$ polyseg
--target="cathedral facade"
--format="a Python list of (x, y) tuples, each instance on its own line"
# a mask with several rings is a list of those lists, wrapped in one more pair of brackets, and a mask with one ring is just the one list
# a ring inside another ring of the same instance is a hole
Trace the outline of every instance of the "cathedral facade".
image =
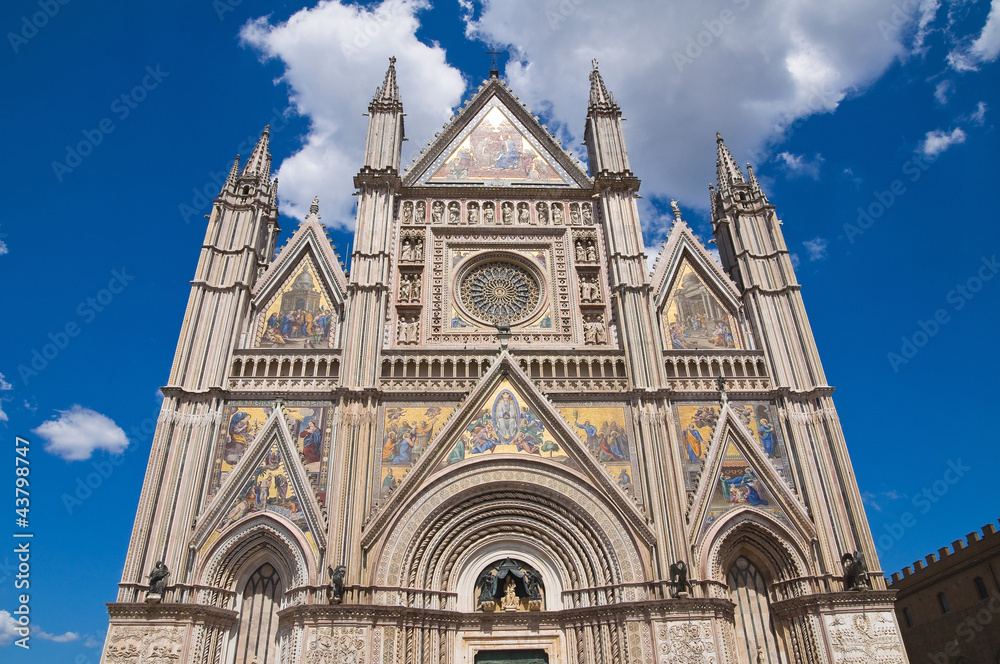
[(355, 179), (359, 202), (349, 274), (343, 270), (320, 221), (318, 201), (278, 253), (278, 213), (266, 129), (247, 163), (237, 159), (211, 213), (159, 419), (117, 601), (109, 604), (110, 624), (102, 660), (110, 664), (172, 662), (236, 664), (431, 663), (439, 664), (684, 662), (712, 664), (906, 662), (890, 592), (886, 589), (837, 416), (777, 216), (749, 166), (744, 174), (719, 136), (716, 182), (709, 195), (721, 267), (675, 210), (672, 229), (650, 274), (636, 200), (640, 182), (630, 169), (620, 109), (593, 65), (585, 133), (589, 170), (562, 148), (495, 72), (406, 171), (400, 169), (403, 109), (393, 63), (371, 103), (364, 161)]

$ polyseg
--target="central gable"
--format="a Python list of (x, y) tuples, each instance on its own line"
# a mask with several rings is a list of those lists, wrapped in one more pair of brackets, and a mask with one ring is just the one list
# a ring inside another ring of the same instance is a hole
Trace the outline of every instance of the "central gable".
[(480, 90), (440, 136), (425, 150), (415, 167), (405, 179), (406, 186), (457, 186), (590, 188), (589, 178), (556, 141), (497, 79), (490, 79)]

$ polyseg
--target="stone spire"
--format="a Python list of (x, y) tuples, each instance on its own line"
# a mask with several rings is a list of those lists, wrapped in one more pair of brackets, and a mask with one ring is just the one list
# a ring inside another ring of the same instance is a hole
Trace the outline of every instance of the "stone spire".
[(396, 80), (396, 73), (395, 66), (396, 58), (393, 56), (389, 58), (389, 66), (386, 72), (382, 86), (378, 88), (372, 101), (372, 105), (393, 105), (401, 103), (398, 86)]
[(260, 178), (269, 179), (270, 175), (271, 155), (269, 151), (269, 124), (264, 129), (264, 130), (243, 170), (242, 177), (254, 176)]
[(226, 180), (225, 187), (235, 187), (239, 175), (240, 155), (238, 154), (234, 157), (234, 161)]
[(611, 93), (607, 89), (605, 85), (598, 69), (598, 61), (593, 58), (592, 63), (593, 68), (590, 74), (590, 79), (591, 85), (589, 105), (591, 109), (596, 108), (603, 110), (617, 110), (617, 105)]
[(743, 174), (729, 150), (724, 143), (722, 136), (717, 131), (716, 135), (717, 141), (717, 175), (718, 185), (721, 191), (727, 189), (733, 185), (745, 183)]
[(751, 164), (748, 161), (747, 166), (748, 180), (752, 196), (757, 197), (762, 200), (765, 204), (769, 203), (757, 179)]

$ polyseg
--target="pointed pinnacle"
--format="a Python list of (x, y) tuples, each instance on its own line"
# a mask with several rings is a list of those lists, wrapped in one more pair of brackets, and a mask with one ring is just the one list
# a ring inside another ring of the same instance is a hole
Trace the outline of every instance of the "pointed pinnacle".
[(607, 89), (605, 85), (598, 69), (598, 61), (594, 58), (592, 61), (593, 68), (590, 74), (591, 89), (590, 94), (590, 106), (593, 107), (597, 106), (610, 107), (616, 106), (613, 96)]
[(723, 141), (721, 134), (716, 132), (717, 144), (717, 179), (720, 187), (737, 183), (741, 183), (745, 182), (742, 172), (736, 163), (735, 160)]
[(377, 102), (387, 102), (391, 103), (400, 101), (398, 86), (396, 80), (396, 72), (395, 68), (396, 56), (389, 57), (389, 66), (386, 72), (383, 84), (380, 88), (377, 88), (374, 101)]
[(271, 156), (269, 150), (269, 125), (266, 125), (243, 171), (242, 176), (255, 176), (269, 178), (270, 172)]
[(226, 181), (227, 186), (235, 184), (239, 174), (240, 155), (238, 154), (234, 157), (234, 162), (231, 168)]
[(310, 215), (318, 215), (319, 209), (319, 199), (317, 195), (313, 200), (312, 204), (310, 206), (309, 211)]

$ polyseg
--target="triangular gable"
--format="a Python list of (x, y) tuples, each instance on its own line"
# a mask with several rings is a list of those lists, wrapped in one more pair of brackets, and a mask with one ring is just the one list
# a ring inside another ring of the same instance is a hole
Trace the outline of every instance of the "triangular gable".
[[(546, 464), (555, 463), (580, 477), (607, 495), (645, 540), (654, 541), (644, 516), (623, 487), (618, 484), (578, 439), (571, 426), (512, 360), (504, 350), (500, 357), (433, 439), (426, 451), (396, 488), (386, 495), (363, 537), (366, 547), (385, 527), (404, 502), (417, 493), (430, 477), (459, 464), (480, 462), (500, 455), (531, 456)], [(511, 421), (515, 417), (528, 420), (516, 430)], [(486, 430), (487, 418), (494, 429), (494, 434), (478, 435)], [(493, 422), (505, 420), (502, 433)]]
[(300, 460), (300, 449), (294, 443), (285, 421), (285, 417), (295, 417), (279, 406), (270, 414), (263, 427), (237, 463), (196, 524), (192, 544), (204, 552), (213, 542), (238, 523), (248, 518), (264, 513), (276, 516), (299, 529), (318, 555), (319, 550), (325, 549), (325, 529), (316, 495)]
[(659, 258), (653, 276), (655, 306), (659, 314), (665, 349), (672, 350), (703, 349), (740, 349), (748, 347), (744, 331), (740, 323), (738, 313), (741, 309), (738, 292), (734, 284), (711, 257), (683, 221), (677, 220)]
[[(330, 347), (335, 344), (336, 320), (345, 303), (346, 278), (316, 213), (311, 213), (303, 221), (276, 258), (256, 282), (252, 291), (254, 314), (250, 343), (255, 347), (303, 347), (307, 345), (307, 337), (313, 337), (308, 343), (321, 347)], [(292, 320), (285, 321), (285, 315), (297, 310), (301, 312), (298, 329), (293, 335)], [(292, 294), (285, 298), (281, 297), (294, 288), (301, 290), (301, 298)], [(325, 326), (312, 324), (325, 313)], [(295, 309), (298, 299), (303, 304), (303, 308)], [(303, 272), (308, 274), (296, 285)], [(319, 341), (315, 338), (318, 331)]]
[(404, 179), (404, 186), (460, 186), (589, 188), (591, 183), (581, 166), (563, 150), (554, 137), (537, 122), (509, 90), (497, 79), (489, 79), (423, 154)]
[(768, 457), (729, 403), (723, 406), (710, 443), (703, 452), (706, 456), (701, 481), (688, 514), (688, 534), (691, 541), (696, 542), (717, 522), (735, 510), (760, 511), (789, 526), (806, 540), (813, 536), (814, 528), (804, 508), (781, 476), (769, 461)]

